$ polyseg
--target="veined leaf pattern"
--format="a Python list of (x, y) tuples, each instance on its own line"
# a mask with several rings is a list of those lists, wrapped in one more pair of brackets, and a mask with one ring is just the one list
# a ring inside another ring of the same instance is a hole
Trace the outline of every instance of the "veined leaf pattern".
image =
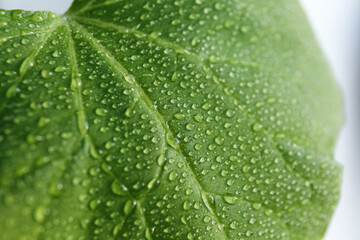
[(0, 11), (0, 213), (0, 239), (240, 239), (321, 239), (338, 201), (341, 169), (333, 159), (332, 151), (342, 120), (340, 94), (297, 1), (249, 0), (177, 0), (173, 1), (157, 0), (75, 0), (68, 12), (62, 16), (48, 12)]

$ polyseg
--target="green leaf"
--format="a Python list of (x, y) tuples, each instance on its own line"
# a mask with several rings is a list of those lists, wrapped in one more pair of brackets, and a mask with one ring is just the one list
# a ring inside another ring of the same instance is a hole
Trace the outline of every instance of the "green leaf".
[(174, 1), (156, 0), (76, 0), (64, 16), (46, 12), (0, 10), (0, 239), (9, 239), (278, 239), (301, 240), (322, 238), (339, 197), (341, 169), (331, 156), (342, 119), (341, 97), (300, 7), (296, 0), (178, 0)]

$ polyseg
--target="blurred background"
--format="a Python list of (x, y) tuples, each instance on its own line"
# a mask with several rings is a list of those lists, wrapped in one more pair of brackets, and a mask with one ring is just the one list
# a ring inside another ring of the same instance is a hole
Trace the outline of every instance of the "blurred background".
[(344, 167), (342, 193), (340, 202), (328, 230), (325, 240), (360, 240), (360, 0), (300, 0), (306, 12), (320, 44), (332, 68), (333, 72), (343, 91), (345, 103), (346, 122), (341, 133), (335, 153), (336, 158)]
[[(344, 93), (345, 105), (346, 122), (341, 133), (335, 153), (336, 158), (344, 167), (342, 193), (340, 202), (324, 240), (338, 240), (342, 239), (351, 240), (360, 240), (360, 120), (360, 7), (360, 0), (300, 0), (310, 21), (319, 42), (333, 70), (333, 72)], [(0, 8), (9, 9), (14, 9), (18, 8), (30, 10), (50, 10), (59, 13), (64, 13), (72, 3), (72, 0), (0, 0)]]

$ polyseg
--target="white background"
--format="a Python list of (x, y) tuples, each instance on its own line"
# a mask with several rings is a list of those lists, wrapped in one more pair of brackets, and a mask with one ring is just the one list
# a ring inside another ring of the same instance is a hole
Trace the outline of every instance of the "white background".
[[(341, 86), (344, 94), (345, 102), (346, 123), (340, 136), (335, 154), (336, 158), (344, 167), (342, 193), (340, 203), (336, 211), (327, 233), (325, 240), (360, 240), (360, 234), (360, 137), (360, 93), (357, 92), (360, 90), (360, 0), (300, 0), (303, 5), (316, 34), (320, 44), (324, 51), (332, 67), (334, 75)], [(50, 10), (59, 13), (64, 13), (70, 5), (73, 0), (0, 0), (0, 8), (10, 9), (17, 8), (32, 10)]]

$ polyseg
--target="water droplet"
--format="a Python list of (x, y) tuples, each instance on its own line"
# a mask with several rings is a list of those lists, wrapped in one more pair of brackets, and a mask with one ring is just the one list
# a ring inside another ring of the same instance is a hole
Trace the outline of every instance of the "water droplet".
[(60, 182), (55, 182), (51, 184), (49, 188), (49, 194), (53, 196), (57, 196), (61, 195), (63, 188), (63, 184)]
[(159, 166), (162, 166), (165, 160), (165, 156), (166, 155), (162, 154), (158, 157), (157, 162)]
[(249, 172), (250, 168), (250, 166), (248, 165), (244, 165), (242, 169), (243, 172), (245, 173)]
[(273, 210), (269, 209), (265, 209), (265, 215), (270, 216), (273, 212)]
[(15, 95), (19, 89), (18, 90), (17, 85), (12, 85), (6, 92), (5, 96), (7, 97), (5, 98), (10, 98), (14, 96), (15, 96)]
[(187, 116), (185, 114), (181, 113), (177, 113), (173, 115), (175, 116), (174, 117), (179, 120), (181, 120), (185, 118)]
[(193, 240), (194, 238), (192, 233), (190, 231), (187, 235), (187, 239), (189, 240)]
[(181, 20), (180, 19), (176, 19), (172, 21), (171, 24), (173, 25), (177, 25), (181, 23)]
[(113, 235), (114, 237), (118, 235), (119, 232), (123, 229), (123, 225), (125, 221), (123, 218), (119, 218), (121, 219), (117, 221), (120, 222), (116, 225), (115, 226), (113, 230)]
[(230, 118), (234, 116), (235, 112), (234, 110), (227, 110), (226, 112), (226, 116)]
[(262, 207), (261, 203), (253, 203), (252, 205), (254, 209), (258, 210), (261, 209), (261, 205)]
[(91, 210), (95, 210), (98, 205), (100, 202), (99, 200), (94, 199), (89, 202), (89, 206)]
[(61, 56), (61, 52), (60, 52), (57, 50), (53, 52), (52, 56), (55, 57), (60, 57)]
[(203, 116), (202, 115), (198, 113), (198, 115), (197, 113), (194, 117), (195, 121), (199, 122), (199, 123), (203, 122)]
[(14, 10), (13, 12), (12, 10), (11, 16), (13, 20), (21, 20), (23, 19), (23, 15), (24, 11), (20, 10)]
[(224, 196), (223, 198), (225, 201), (226, 202), (233, 205), (236, 203), (237, 198), (232, 196)]
[(222, 145), (224, 141), (224, 138), (220, 137), (216, 137), (215, 139), (215, 143), (219, 145)]
[(153, 239), (151, 235), (151, 233), (149, 227), (146, 227), (145, 234), (145, 238), (148, 240), (152, 240)]
[(105, 143), (105, 149), (110, 150), (114, 145), (114, 143), (110, 141), (109, 141)]
[(157, 182), (157, 178), (153, 178), (153, 179), (149, 181), (147, 185), (148, 189), (152, 189), (156, 183)]
[(111, 189), (114, 194), (121, 196), (125, 196), (127, 195), (126, 191), (128, 190), (123, 186), (121, 185), (119, 181), (116, 180), (115, 179), (111, 185)]
[(254, 218), (250, 218), (249, 223), (251, 224), (255, 224), (256, 223), (256, 219)]
[(193, 193), (193, 190), (190, 188), (189, 188), (187, 189), (186, 189), (185, 193), (188, 197), (189, 196)]
[(253, 123), (252, 129), (256, 132), (258, 132), (262, 130), (263, 126), (259, 123), (255, 123), (254, 125)]
[(39, 223), (43, 223), (47, 215), (49, 215), (49, 209), (48, 209), (44, 206), (41, 205), (41, 206), (36, 207), (33, 212), (33, 217), (35, 221)]
[(42, 22), (44, 19), (44, 17), (42, 13), (40, 12), (36, 12), (31, 16), (30, 20), (37, 22)]
[(209, 103), (204, 103), (201, 107), (203, 108), (201, 109), (208, 110), (209, 110), (211, 106), (211, 104)]
[(219, 3), (219, 2), (215, 4), (215, 9), (220, 10), (221, 10), (225, 7), (223, 3)]
[(3, 27), (7, 26), (8, 24), (8, 22), (4, 20), (0, 20), (0, 28)]
[(190, 210), (191, 206), (190, 202), (186, 200), (183, 205), (184, 210)]
[(44, 69), (41, 71), (41, 76), (45, 79), (49, 78), (54, 74), (48, 70)]
[(211, 220), (212, 219), (208, 216), (205, 216), (203, 219), (204, 223), (209, 223)]
[(234, 180), (232, 179), (228, 179), (230, 180), (227, 180), (226, 184), (229, 186), (233, 186), (234, 184)]
[(129, 214), (132, 210), (134, 207), (134, 202), (131, 200), (129, 200), (125, 203), (124, 208), (124, 213), (126, 216), (129, 215)]
[(177, 175), (176, 171), (171, 171), (168, 177), (169, 181), (174, 181), (176, 179)]
[(102, 108), (98, 108), (95, 110), (95, 114), (99, 116), (106, 116), (108, 112), (107, 109)]
[(187, 123), (189, 124), (185, 124), (187, 125), (185, 126), (187, 130), (191, 130), (189, 131), (193, 130), (194, 126), (195, 125), (191, 123)]

